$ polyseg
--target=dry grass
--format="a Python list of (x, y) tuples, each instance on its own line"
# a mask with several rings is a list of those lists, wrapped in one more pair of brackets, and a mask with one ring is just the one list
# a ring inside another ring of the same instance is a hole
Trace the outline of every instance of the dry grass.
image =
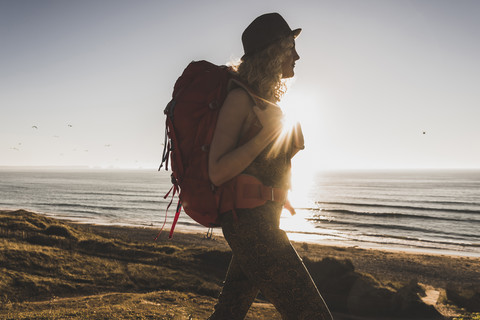
[[(0, 319), (206, 319), (212, 310), (231, 256), (224, 239), (206, 240), (200, 236), (177, 233), (173, 242), (163, 237), (156, 242), (152, 241), (156, 231), (148, 229), (80, 225), (57, 220), (23, 210), (11, 211), (0, 211)], [(405, 289), (423, 291), (406, 273), (399, 273), (387, 278), (388, 270), (375, 265), (371, 258), (375, 251), (364, 252), (353, 249), (318, 247), (312, 245), (299, 248), (300, 255), (309, 255), (312, 259), (304, 259), (313, 274), (326, 288), (326, 298), (335, 297), (336, 292), (327, 288), (342, 285), (349, 290), (352, 286), (351, 279), (372, 287), (371, 293), (382, 292), (395, 295)], [(279, 319), (279, 315), (270, 304), (258, 300), (250, 310), (247, 319)], [(462, 311), (456, 307), (446, 307), (450, 303), (443, 293), (443, 304), (436, 307), (445, 314), (470, 316), (468, 312)], [(351, 261), (365, 270), (371, 269), (373, 274), (389, 280), (385, 286), (370, 275), (356, 273)], [(404, 263), (430, 272), (431, 268), (420, 262), (414, 257)], [(439, 280), (433, 276), (424, 279), (422, 286), (438, 287)], [(473, 270), (477, 270), (478, 261), (468, 260)], [(332, 256), (336, 259), (320, 260), (320, 250), (323, 256)], [(386, 253), (377, 252), (375, 258), (384, 257)], [(340, 303), (338, 312), (344, 312)]]
[(86, 227), (72, 225), (25, 211), (2, 213), (0, 220), (0, 259), (1, 263), (0, 290), (3, 301), (17, 302), (52, 298), (58, 296), (83, 295), (116, 291), (135, 292), (143, 292), (161, 289), (171, 289), (181, 291), (189, 291), (211, 296), (216, 296), (222, 276), (209, 275), (204, 277), (202, 272), (194, 265), (203, 260), (195, 257), (206, 253), (205, 248), (199, 247), (181, 248), (171, 244), (164, 244), (151, 241), (147, 243), (129, 242), (122, 239), (94, 233)]
[[(210, 242), (181, 246), (162, 240), (154, 243), (151, 238), (131, 240), (131, 234), (112, 233), (101, 227), (71, 224), (42, 216), (28, 211), (0, 211), (0, 319), (206, 319), (213, 309), (230, 256), (227, 251), (212, 250)], [(249, 315), (249, 319), (261, 319), (263, 314), (274, 320), (276, 312), (270, 304), (255, 304)], [(220, 261), (218, 265), (211, 264)]]
[[(0, 319), (99, 319), (166, 319), (170, 320), (205, 319), (209, 316), (215, 302), (215, 298), (188, 293), (164, 290), (148, 293), (112, 293), (70, 298), (54, 298), (48, 301), (36, 302), (25, 304), (12, 304), (0, 315)], [(270, 305), (255, 303), (246, 319), (280, 319), (274, 308)]]

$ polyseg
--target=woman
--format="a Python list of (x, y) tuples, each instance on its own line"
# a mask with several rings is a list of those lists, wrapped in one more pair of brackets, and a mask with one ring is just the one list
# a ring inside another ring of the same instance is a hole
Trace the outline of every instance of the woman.
[[(228, 182), (240, 174), (256, 177), (263, 185), (271, 187), (273, 201), (273, 188), (286, 191), (289, 186), (290, 158), (303, 147), (303, 136), (299, 127), (287, 138), (281, 139), (282, 125), (282, 113), (277, 104), (285, 90), (282, 79), (294, 77), (295, 62), (300, 58), (295, 49), (295, 39), (302, 29), (292, 30), (278, 13), (270, 13), (258, 17), (247, 27), (242, 36), (245, 54), (236, 69), (237, 76), (246, 87), (238, 83), (233, 85), (220, 112), (209, 154), (209, 173), (211, 181), (218, 186)], [(262, 205), (248, 209), (237, 209), (223, 214), (221, 222), (223, 233), (232, 250), (233, 255), (219, 300), (214, 312), (209, 319), (243, 319), (260, 290), (274, 305), (284, 319), (331, 319), (330, 313), (309, 274), (284, 232), (278, 228), (283, 202), (267, 201)]]

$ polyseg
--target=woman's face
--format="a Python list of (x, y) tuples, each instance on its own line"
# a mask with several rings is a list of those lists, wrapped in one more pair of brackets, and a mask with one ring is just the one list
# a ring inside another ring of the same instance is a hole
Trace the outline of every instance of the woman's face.
[(286, 56), (285, 60), (282, 65), (282, 78), (290, 78), (294, 76), (295, 61), (296, 62), (300, 58), (296, 50), (295, 46), (295, 42), (292, 38), (293, 46), (287, 49), (289, 51)]

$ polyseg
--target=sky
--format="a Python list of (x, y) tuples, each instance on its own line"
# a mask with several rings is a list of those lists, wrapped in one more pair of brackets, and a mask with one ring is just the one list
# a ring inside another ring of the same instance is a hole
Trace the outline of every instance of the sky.
[(301, 121), (307, 148), (295, 157), (293, 164), (306, 171), (340, 169), (480, 168), (480, 18), (480, 1), (408, 0), (225, 1), (95, 0), (70, 1), (52, 0), (0, 0), (0, 166), (79, 166), (97, 168), (156, 168), (160, 164), (164, 131), (163, 109), (170, 100), (174, 82), (191, 60), (206, 60), (223, 65), (242, 56), (241, 33), (256, 16), (269, 12), (280, 12), (292, 28), (303, 28), (296, 44), (300, 59), (296, 64), (296, 74), (281, 104), (287, 116)]

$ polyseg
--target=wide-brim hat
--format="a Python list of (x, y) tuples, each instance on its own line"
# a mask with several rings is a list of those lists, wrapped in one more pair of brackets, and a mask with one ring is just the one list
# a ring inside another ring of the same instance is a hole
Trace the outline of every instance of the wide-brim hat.
[(242, 42), (244, 50), (244, 54), (243, 58), (264, 49), (278, 40), (288, 36), (292, 36), (295, 38), (299, 35), (302, 29), (299, 28), (292, 30), (282, 16), (277, 13), (267, 13), (256, 18), (244, 31), (242, 35)]

